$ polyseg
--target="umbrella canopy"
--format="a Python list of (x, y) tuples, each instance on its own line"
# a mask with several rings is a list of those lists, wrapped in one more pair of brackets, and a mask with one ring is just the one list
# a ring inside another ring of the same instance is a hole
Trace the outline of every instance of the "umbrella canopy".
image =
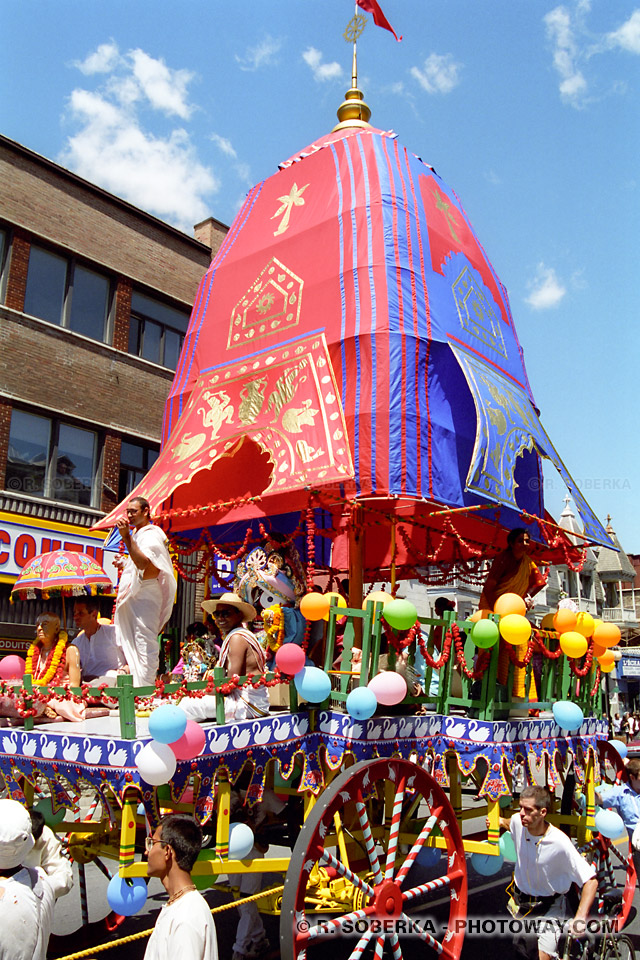
[[(505, 529), (532, 522), (532, 535), (545, 542), (541, 457), (552, 460), (572, 494), (590, 540), (611, 543), (564, 466), (538, 417), (506, 293), (455, 194), (432, 169), (400, 144), (394, 134), (367, 127), (339, 129), (283, 163), (279, 172), (251, 190), (200, 286), (164, 416), (162, 450), (153, 468), (133, 492), (149, 499), (154, 517), (172, 534), (305, 509), (312, 490), (317, 505), (338, 510), (345, 500), (380, 498), (394, 514), (398, 499), (414, 499), (426, 520), (443, 504), (454, 512), (498, 507), (498, 521), (478, 525), (481, 544), (495, 544), (497, 523)], [(123, 503), (95, 526), (110, 527), (125, 513)]]
[(13, 586), (11, 593), (11, 601), (40, 598), (47, 599), (53, 596), (82, 596), (111, 593), (113, 589), (112, 582), (98, 562), (87, 553), (59, 549), (35, 557), (25, 567)]

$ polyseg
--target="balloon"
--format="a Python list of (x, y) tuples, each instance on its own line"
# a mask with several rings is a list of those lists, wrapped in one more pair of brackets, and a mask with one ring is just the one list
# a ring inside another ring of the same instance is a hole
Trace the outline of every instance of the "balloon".
[(540, 625), (540, 629), (550, 631), (555, 630), (554, 621), (554, 613), (547, 613), (543, 618)]
[(54, 812), (52, 800), (50, 797), (39, 801), (34, 805), (34, 809), (41, 813), (44, 818), (45, 823), (48, 827), (53, 828), (65, 819), (66, 809), (63, 807)]
[(474, 623), (487, 618), (493, 611), (486, 609), (480, 609), (474, 613), (467, 619), (471, 622)]
[(512, 796), (508, 795), (507, 796), (503, 796), (499, 798), (499, 806), (502, 810), (509, 807), (512, 805), (513, 800)]
[(179, 740), (185, 732), (187, 721), (187, 717), (185, 713), (179, 706), (171, 704), (164, 704), (151, 711), (148, 724), (150, 735), (159, 743), (167, 745)]
[(416, 857), (415, 862), (423, 868), (431, 868), (438, 864), (442, 855), (442, 849), (425, 845), (421, 848)]
[(318, 621), (328, 616), (330, 601), (325, 595), (315, 592), (310, 592), (303, 596), (299, 606), (300, 612), (305, 619), (309, 621)]
[(177, 760), (190, 760), (201, 755), (205, 747), (206, 741), (206, 734), (204, 728), (194, 720), (188, 719), (185, 731), (180, 739), (170, 744), (171, 749)]
[(524, 616), (526, 612), (526, 605), (524, 599), (517, 594), (513, 593), (506, 593), (498, 597), (494, 605), (494, 613), (500, 616), (504, 616), (512, 614), (516, 614)]
[(408, 630), (415, 624), (418, 616), (415, 606), (409, 601), (405, 599), (395, 599), (384, 606), (383, 612), (383, 616), (388, 624), (398, 630)]
[(26, 663), (22, 658), (16, 655), (9, 655), (4, 657), (0, 661), (0, 680), (18, 680), (22, 679), (25, 673)]
[(212, 874), (195, 874), (191, 873), (191, 879), (197, 890), (201, 891), (209, 889), (214, 881), (214, 878)]
[[(336, 602), (338, 607), (343, 608), (347, 608), (347, 603), (344, 597), (340, 593), (331, 591), (325, 594), (325, 597), (329, 600), (330, 604), (334, 599)], [(328, 610), (323, 619), (327, 621), (329, 620), (329, 612)]]
[(600, 809), (595, 816), (595, 829), (603, 836), (613, 840), (619, 837), (623, 832), (626, 833), (624, 822), (618, 813), (609, 809)]
[(565, 655), (570, 658), (578, 658), (583, 656), (586, 652), (588, 648), (588, 641), (584, 636), (576, 631), (566, 631), (560, 635), (560, 646)]
[(319, 703), (327, 699), (331, 691), (331, 679), (324, 671), (317, 667), (311, 666), (306, 666), (294, 676), (294, 682), (297, 690), (301, 697), (311, 703)]
[(604, 650), (606, 652), (597, 658), (600, 665), (602, 671), (606, 672), (610, 672), (613, 668), (615, 664), (615, 658), (612, 652), (608, 650)]
[(143, 877), (123, 878), (117, 875), (110, 880), (107, 889), (107, 898), (109, 905), (114, 912), (124, 916), (131, 916), (138, 912), (145, 904), (147, 897), (147, 886)]
[(519, 645), (527, 642), (531, 634), (532, 629), (532, 625), (524, 616), (517, 614), (509, 614), (502, 617), (499, 623), (499, 630), (501, 635), (505, 641), (514, 645)]
[(499, 845), (500, 853), (505, 861), (513, 862), (517, 862), (517, 854), (513, 838), (509, 832), (505, 832), (500, 836)]
[(175, 754), (169, 745), (152, 741), (144, 746), (136, 756), (136, 765), (141, 776), (148, 784), (157, 786), (168, 783), (175, 773), (177, 762)]
[(617, 739), (613, 739), (608, 741), (611, 746), (613, 746), (623, 760), (627, 757), (628, 751), (628, 747), (626, 743)]
[(289, 642), (281, 645), (276, 652), (275, 659), (276, 664), (282, 673), (293, 676), (299, 672), (305, 666), (306, 658), (304, 650), (294, 642)]
[(599, 660), (598, 660), (600, 667), (601, 673), (607, 674), (612, 672), (615, 666), (615, 662), (609, 662), (603, 663)]
[(620, 629), (614, 623), (605, 622), (595, 625), (593, 633), (594, 641), (601, 646), (609, 647), (614, 646), (620, 643), (621, 636)]
[(378, 674), (370, 680), (367, 686), (369, 690), (373, 692), (379, 704), (390, 706), (398, 704), (403, 700), (407, 693), (407, 685), (405, 680), (399, 673), (389, 670)]
[(600, 658), (606, 653), (608, 648), (602, 646), (594, 641), (593, 646), (593, 654), (596, 658)]
[(502, 867), (504, 860), (502, 854), (494, 855), (476, 853), (472, 853), (470, 860), (471, 866), (480, 876), (491, 876), (497, 873)]
[(485, 649), (489, 648), (495, 645), (499, 638), (499, 632), (498, 625), (492, 620), (485, 619), (475, 622), (471, 630), (470, 635), (473, 642), (479, 647)]
[(577, 731), (582, 724), (584, 717), (582, 709), (576, 704), (570, 701), (558, 701), (553, 704), (553, 713), (556, 723), (562, 728), (570, 732)]
[(577, 616), (577, 622), (575, 628), (576, 631), (587, 638), (591, 637), (595, 628), (594, 618), (588, 613), (584, 612), (579, 612)]
[(553, 620), (554, 626), (558, 633), (562, 633), (570, 630), (574, 630), (577, 622), (577, 615), (573, 610), (566, 608), (561, 608), (555, 613)]
[(394, 600), (393, 596), (383, 591), (374, 591), (365, 598), (362, 607), (364, 611), (369, 603), (380, 603), (384, 606)]
[(229, 859), (246, 859), (254, 846), (254, 835), (252, 830), (247, 824), (241, 823), (234, 823), (230, 825), (229, 834)]
[(346, 709), (350, 716), (358, 720), (365, 720), (370, 718), (375, 713), (378, 703), (375, 693), (367, 687), (357, 687), (348, 694), (346, 702)]

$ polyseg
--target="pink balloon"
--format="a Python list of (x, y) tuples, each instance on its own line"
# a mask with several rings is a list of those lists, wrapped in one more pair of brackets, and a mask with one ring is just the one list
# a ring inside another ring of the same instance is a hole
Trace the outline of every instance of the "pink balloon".
[(390, 706), (398, 704), (403, 700), (407, 693), (407, 684), (403, 677), (399, 674), (393, 671), (384, 671), (371, 679), (368, 684), (368, 688), (374, 693), (379, 704)]
[(275, 662), (282, 673), (293, 676), (305, 667), (306, 657), (304, 650), (294, 642), (281, 645), (275, 654)]
[(206, 743), (206, 734), (204, 728), (194, 720), (188, 719), (186, 728), (184, 734), (176, 741), (170, 744), (171, 749), (178, 760), (190, 760), (202, 754)]
[(8, 655), (0, 660), (0, 680), (5, 680), (22, 679), (25, 673), (26, 665), (25, 660), (16, 655)]

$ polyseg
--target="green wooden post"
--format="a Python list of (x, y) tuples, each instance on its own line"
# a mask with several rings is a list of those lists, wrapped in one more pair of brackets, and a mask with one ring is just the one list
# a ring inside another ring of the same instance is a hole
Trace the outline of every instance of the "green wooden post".
[[(224, 694), (216, 691), (216, 722), (219, 724), (225, 724)], [(214, 680), (216, 688), (220, 687), (228, 679), (223, 668), (216, 665), (213, 670)]]
[[(23, 681), (23, 686), (26, 692), (30, 695), (33, 691), (33, 679), (31, 674), (24, 674)], [(24, 718), (24, 730), (27, 731), (33, 730), (34, 726), (34, 718), (31, 716)], [(31, 708), (33, 704), (31, 697), (25, 697), (25, 708)]]
[(120, 726), (120, 731), (122, 739), (129, 740), (136, 740), (135, 699), (133, 681), (133, 677), (128, 674), (118, 676), (116, 690), (118, 691)]

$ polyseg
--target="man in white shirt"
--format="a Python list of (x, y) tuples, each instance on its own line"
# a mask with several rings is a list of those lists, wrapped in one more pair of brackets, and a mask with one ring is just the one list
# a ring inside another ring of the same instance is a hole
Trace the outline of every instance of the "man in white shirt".
[(0, 960), (45, 960), (47, 952), (55, 901), (52, 887), (48, 878), (40, 869), (22, 866), (34, 844), (29, 814), (21, 804), (11, 799), (1, 799), (0, 807)]
[(49, 878), (56, 900), (70, 891), (73, 885), (73, 874), (72, 865), (69, 859), (63, 855), (61, 843), (54, 832), (46, 825), (44, 817), (40, 811), (32, 808), (29, 812), (31, 821), (34, 845), (23, 861), (23, 865), (29, 867), (40, 867)]
[(163, 906), (146, 949), (144, 960), (218, 960), (217, 936), (214, 922), (208, 905), (191, 880), (190, 872), (200, 852), (202, 844), (202, 831), (195, 818), (182, 814), (171, 814), (162, 820), (152, 837), (147, 838), (148, 872), (149, 877), (159, 877), (169, 896), (167, 903)]
[(119, 584), (114, 618), (118, 642), (122, 649), (136, 687), (155, 684), (159, 658), (158, 636), (171, 615), (177, 587), (167, 539), (163, 531), (152, 523), (148, 500), (136, 496), (126, 505), (127, 518), (118, 522), (118, 530), (130, 556), (116, 556), (114, 563), (122, 572)]
[[(85, 682), (97, 684), (104, 683), (115, 685), (117, 672), (126, 666), (126, 660), (116, 638), (116, 628), (112, 624), (99, 624), (99, 602), (96, 598), (88, 597), (77, 600), (74, 605), (74, 622), (81, 632), (77, 635), (68, 651), (69, 678), (73, 687)], [(76, 676), (79, 668), (80, 676)]]
[(566, 896), (573, 882), (581, 889), (580, 901), (574, 917), (569, 923), (569, 932), (578, 937), (584, 935), (588, 914), (596, 894), (598, 885), (594, 868), (578, 852), (569, 837), (556, 827), (546, 821), (547, 812), (551, 809), (551, 797), (546, 787), (528, 786), (521, 792), (518, 812), (509, 819), (500, 818), (500, 827), (509, 830), (514, 841), (517, 857), (514, 875), (515, 890), (513, 895), (514, 907), (509, 909), (517, 916), (539, 916), (537, 939), (538, 943), (539, 960), (551, 960), (558, 955), (557, 948), (567, 914)]

